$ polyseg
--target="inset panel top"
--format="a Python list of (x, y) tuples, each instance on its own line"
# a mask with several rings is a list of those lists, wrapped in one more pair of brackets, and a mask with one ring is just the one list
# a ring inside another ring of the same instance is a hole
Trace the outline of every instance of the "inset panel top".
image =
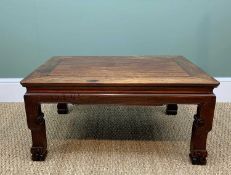
[(80, 56), (66, 57), (62, 57), (53, 57), (46, 62), (24, 79), (21, 82), (22, 85), (27, 87), (40, 86), (46, 86), (50, 87), (67, 86), (73, 87), (74, 86), (211, 86), (215, 87), (220, 83), (211, 77), (195, 65), (183, 57), (181, 56)]

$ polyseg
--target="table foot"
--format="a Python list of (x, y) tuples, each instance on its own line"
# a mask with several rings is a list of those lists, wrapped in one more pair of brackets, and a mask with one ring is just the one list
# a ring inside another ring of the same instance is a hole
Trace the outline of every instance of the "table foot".
[(169, 115), (176, 115), (177, 113), (178, 108), (177, 104), (169, 104), (167, 105), (166, 114)]
[(189, 154), (189, 156), (193, 165), (206, 165), (207, 161), (206, 159), (207, 155), (207, 151), (202, 152), (198, 151), (199, 152), (194, 152)]
[(44, 161), (47, 155), (47, 150), (41, 147), (32, 147), (31, 150), (32, 157), (31, 157), (33, 161)]
[(58, 114), (68, 114), (69, 112), (68, 108), (68, 104), (66, 103), (58, 103), (57, 106), (57, 110)]

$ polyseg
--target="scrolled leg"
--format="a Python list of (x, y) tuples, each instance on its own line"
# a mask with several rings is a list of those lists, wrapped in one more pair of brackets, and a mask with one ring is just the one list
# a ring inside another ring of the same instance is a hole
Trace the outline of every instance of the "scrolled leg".
[(207, 136), (209, 132), (212, 128), (212, 124), (213, 120), (215, 105), (215, 98), (212, 98), (211, 100), (204, 103), (198, 105), (197, 112), (197, 113), (194, 117), (194, 121), (193, 123), (191, 140), (190, 147), (190, 154), (189, 154), (191, 161), (193, 165), (205, 165), (206, 163), (206, 158), (208, 154), (206, 148)]
[(25, 95), (24, 97), (25, 103), (25, 107), (26, 111), (28, 128), (31, 130), (32, 138), (32, 146), (31, 150), (32, 158), (33, 161), (44, 161), (46, 157), (47, 153), (47, 144), (46, 131), (45, 124), (44, 115), (41, 110), (41, 105), (28, 95)]

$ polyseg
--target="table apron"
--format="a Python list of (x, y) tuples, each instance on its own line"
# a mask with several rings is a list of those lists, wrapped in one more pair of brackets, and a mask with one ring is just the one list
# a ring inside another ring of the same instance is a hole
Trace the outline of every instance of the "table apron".
[(215, 100), (216, 96), (213, 94), (108, 94), (100, 93), (102, 94), (96, 93), (98, 94), (83, 94), (85, 93), (79, 94), (59, 94), (53, 93), (55, 94), (47, 93), (26, 93), (23, 98), (29, 98), (31, 102), (32, 101), (39, 103), (57, 103), (64, 102), (62, 103), (84, 104), (113, 104), (136, 105), (151, 105), (168, 104), (172, 103), (183, 104), (198, 104), (205, 103), (211, 100)]

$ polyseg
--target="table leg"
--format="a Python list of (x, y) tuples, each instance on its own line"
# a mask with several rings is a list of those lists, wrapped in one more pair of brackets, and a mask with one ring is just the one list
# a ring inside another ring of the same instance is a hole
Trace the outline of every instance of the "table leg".
[(169, 115), (176, 115), (177, 113), (178, 108), (177, 104), (168, 104), (166, 110), (166, 114)]
[(46, 131), (45, 124), (44, 115), (41, 110), (41, 105), (38, 103), (31, 100), (29, 96), (25, 96), (24, 98), (25, 102), (25, 107), (26, 111), (28, 128), (31, 130), (32, 138), (32, 145), (31, 149), (32, 159), (34, 161), (44, 161), (46, 157), (47, 153), (47, 146)]
[(68, 114), (69, 110), (68, 109), (68, 104), (66, 103), (58, 103), (57, 106), (57, 110), (58, 114)]
[(210, 101), (198, 105), (197, 112), (197, 113), (194, 117), (194, 121), (193, 123), (191, 140), (190, 149), (190, 153), (189, 155), (191, 159), (193, 165), (205, 165), (206, 163), (206, 158), (208, 154), (206, 148), (207, 134), (208, 136), (209, 131), (211, 131), (212, 127), (214, 113), (215, 105), (215, 98)]

